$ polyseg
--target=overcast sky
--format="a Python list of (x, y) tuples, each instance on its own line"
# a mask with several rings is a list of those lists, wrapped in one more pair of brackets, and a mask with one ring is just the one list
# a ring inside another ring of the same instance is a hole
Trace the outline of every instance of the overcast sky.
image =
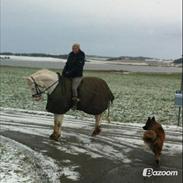
[(39, 52), (59, 54), (69, 53), (72, 43), (79, 42), (82, 48), (87, 54), (91, 54), (111, 56), (144, 56), (164, 58), (176, 58), (181, 56), (181, 26), (181, 17), (182, 9), (181, 0), (1, 0), (1, 51), (24, 52)]

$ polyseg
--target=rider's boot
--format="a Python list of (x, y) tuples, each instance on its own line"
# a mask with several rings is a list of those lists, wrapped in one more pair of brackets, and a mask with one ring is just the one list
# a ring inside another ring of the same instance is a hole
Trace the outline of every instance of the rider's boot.
[(73, 103), (72, 109), (75, 110), (77, 109), (77, 105), (80, 100), (79, 98), (75, 96), (75, 97), (72, 98), (72, 105)]

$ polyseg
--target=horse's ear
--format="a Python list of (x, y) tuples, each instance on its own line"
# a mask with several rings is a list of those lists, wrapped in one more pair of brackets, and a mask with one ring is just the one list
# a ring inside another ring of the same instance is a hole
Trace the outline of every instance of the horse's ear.
[(28, 83), (29, 84), (33, 83), (32, 82), (32, 79), (29, 77), (23, 77), (23, 79), (25, 79)]

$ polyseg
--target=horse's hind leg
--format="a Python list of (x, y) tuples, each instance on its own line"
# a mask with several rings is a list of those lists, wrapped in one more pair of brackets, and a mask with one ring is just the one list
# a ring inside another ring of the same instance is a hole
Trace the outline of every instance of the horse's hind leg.
[(50, 136), (51, 139), (58, 141), (59, 138), (61, 134), (61, 126), (63, 122), (63, 119), (64, 115), (54, 114), (54, 123), (53, 132)]
[(102, 119), (102, 114), (98, 114), (100, 115), (95, 115), (95, 121), (96, 119), (95, 124), (95, 128), (92, 134), (92, 136), (94, 136), (98, 135), (101, 131), (101, 127), (100, 126)]

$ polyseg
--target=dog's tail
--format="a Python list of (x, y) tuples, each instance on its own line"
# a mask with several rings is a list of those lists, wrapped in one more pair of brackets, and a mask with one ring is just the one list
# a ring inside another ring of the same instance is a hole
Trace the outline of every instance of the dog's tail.
[(144, 132), (144, 134), (143, 138), (144, 142), (149, 143), (150, 143), (154, 142), (157, 137), (156, 133), (152, 130), (148, 130)]

